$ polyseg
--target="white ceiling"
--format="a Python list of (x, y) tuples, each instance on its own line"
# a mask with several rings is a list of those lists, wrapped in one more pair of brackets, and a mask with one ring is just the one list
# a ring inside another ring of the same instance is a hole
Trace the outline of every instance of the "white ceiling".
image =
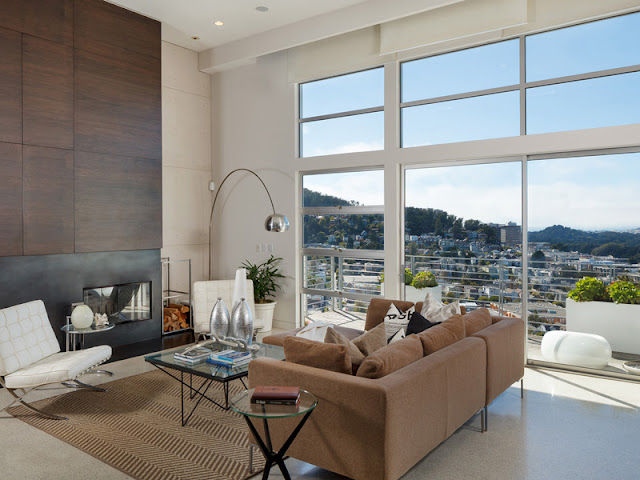
[[(297, 22), (354, 5), (368, 2), (368, 0), (154, 0), (107, 0), (112, 3), (162, 22), (162, 36), (164, 40), (199, 52)], [(259, 6), (265, 6), (270, 9), (266, 12), (260, 12), (255, 9)], [(223, 21), (224, 25), (220, 27), (213, 25), (218, 20)], [(201, 38), (193, 41), (193, 35)]]

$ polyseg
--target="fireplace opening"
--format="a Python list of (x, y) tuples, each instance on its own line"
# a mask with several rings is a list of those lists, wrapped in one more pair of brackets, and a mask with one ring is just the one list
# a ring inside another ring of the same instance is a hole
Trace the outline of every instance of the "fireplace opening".
[(97, 287), (88, 287), (83, 289), (83, 295), (84, 303), (90, 307), (94, 313), (106, 314), (112, 323), (123, 323), (137, 321), (147, 320), (152, 318), (151, 298), (151, 282), (137, 282), (135, 283), (130, 283)]

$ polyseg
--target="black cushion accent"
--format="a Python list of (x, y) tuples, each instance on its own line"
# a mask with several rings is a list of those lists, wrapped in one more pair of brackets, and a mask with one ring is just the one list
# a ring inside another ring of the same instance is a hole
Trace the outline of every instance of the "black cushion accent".
[(406, 336), (412, 334), (416, 334), (428, 329), (438, 324), (437, 323), (433, 323), (424, 317), (418, 312), (414, 312), (411, 316), (408, 325), (406, 329)]

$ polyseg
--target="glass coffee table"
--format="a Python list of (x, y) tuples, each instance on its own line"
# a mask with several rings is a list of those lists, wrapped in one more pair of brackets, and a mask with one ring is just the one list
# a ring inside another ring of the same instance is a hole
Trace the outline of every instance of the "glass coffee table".
[[(235, 396), (231, 400), (231, 409), (244, 416), (250, 430), (257, 442), (266, 462), (262, 478), (266, 480), (273, 465), (278, 465), (285, 480), (292, 480), (284, 462), (284, 457), (288, 449), (317, 405), (317, 399), (313, 394), (301, 388), (299, 401), (297, 405), (287, 405), (257, 404), (250, 401), (254, 389), (250, 389)], [(301, 420), (278, 452), (273, 451), (269, 429), (268, 420), (291, 417), (302, 416)], [(250, 418), (262, 419), (264, 427), (264, 439), (260, 436)]]
[[(223, 366), (218, 366), (204, 362), (192, 365), (175, 359), (174, 354), (192, 346), (188, 345), (167, 350), (146, 356), (144, 360), (181, 383), (181, 416), (182, 426), (186, 425), (200, 403), (204, 399), (225, 410), (229, 410), (229, 381), (240, 380), (246, 389), (244, 378), (248, 376), (249, 364), (231, 368)], [(266, 357), (284, 361), (284, 351), (282, 347), (267, 344), (253, 343), (259, 346), (259, 350), (252, 353), (253, 358)], [(223, 384), (224, 392), (224, 405), (208, 396), (207, 392), (214, 381)], [(190, 401), (197, 397), (195, 404), (189, 413), (185, 415), (185, 388), (188, 392)], [(213, 352), (229, 349), (228, 345), (210, 344), (206, 346)], [(194, 385), (194, 376), (202, 379), (201, 385)]]

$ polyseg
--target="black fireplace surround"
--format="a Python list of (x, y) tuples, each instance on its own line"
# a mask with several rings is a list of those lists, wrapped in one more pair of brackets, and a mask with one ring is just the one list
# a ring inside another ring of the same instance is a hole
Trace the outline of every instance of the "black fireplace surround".
[(64, 336), (61, 327), (66, 324), (66, 316), (70, 315), (71, 304), (83, 302), (83, 291), (87, 286), (98, 285), (123, 285), (135, 282), (148, 282), (150, 315), (145, 316), (149, 319), (117, 323), (114, 329), (99, 334), (86, 336), (86, 347), (102, 344), (110, 345), (114, 347), (152, 340), (160, 341), (162, 324), (162, 303), (161, 294), (162, 274), (160, 249), (127, 251), (49, 255), (0, 257), (0, 309), (39, 299), (44, 302), (50, 322), (63, 350), (64, 348)]

